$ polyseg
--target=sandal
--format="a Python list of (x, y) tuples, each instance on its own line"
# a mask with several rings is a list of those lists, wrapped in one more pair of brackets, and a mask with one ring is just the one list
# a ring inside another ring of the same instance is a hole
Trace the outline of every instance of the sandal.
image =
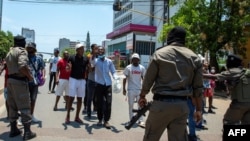
[(85, 123), (79, 118), (76, 118), (75, 121), (76, 122), (80, 124), (81, 124)]
[(66, 118), (65, 120), (65, 124), (69, 124), (70, 122), (69, 118)]
[(202, 125), (203, 126), (196, 126), (196, 128), (203, 130), (208, 130), (208, 128), (207, 127)]

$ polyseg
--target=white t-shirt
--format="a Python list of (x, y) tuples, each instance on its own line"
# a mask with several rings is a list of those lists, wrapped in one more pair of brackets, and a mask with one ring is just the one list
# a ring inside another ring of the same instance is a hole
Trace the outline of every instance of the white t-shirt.
[(51, 65), (52, 63), (51, 72), (56, 72), (57, 70), (57, 62), (60, 61), (58, 60), (62, 58), (58, 56), (58, 57), (53, 56), (50, 60)]
[(132, 65), (131, 63), (130, 65), (128, 65), (125, 69), (123, 73), (126, 77), (128, 82), (127, 85), (127, 89), (130, 90), (140, 90), (142, 86), (142, 77), (144, 77), (146, 71), (144, 67), (145, 66), (143, 66), (139, 64), (137, 67)]

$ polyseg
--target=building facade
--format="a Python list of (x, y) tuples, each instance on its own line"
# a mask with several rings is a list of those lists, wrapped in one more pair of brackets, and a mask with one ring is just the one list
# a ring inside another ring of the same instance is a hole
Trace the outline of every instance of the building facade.
[(33, 42), (35, 42), (35, 30), (34, 30), (27, 28), (22, 28), (21, 31), (22, 36), (25, 37), (26, 43)]
[(141, 64), (147, 67), (149, 60), (150, 56), (154, 53), (155, 49), (164, 45), (164, 43), (158, 41), (158, 38), (161, 32), (163, 26), (167, 21), (167, 19), (176, 12), (179, 6), (168, 8), (167, 1), (149, 0), (150, 1), (140, 0), (135, 1), (125, 0), (120, 0), (122, 7), (121, 11), (114, 11), (113, 16), (113, 31), (107, 34), (106, 38), (111, 40), (107, 44), (108, 49), (107, 51), (109, 56), (114, 55), (117, 51), (121, 54), (127, 56), (126, 64), (129, 64), (129, 59), (132, 53), (138, 53), (141, 57)]

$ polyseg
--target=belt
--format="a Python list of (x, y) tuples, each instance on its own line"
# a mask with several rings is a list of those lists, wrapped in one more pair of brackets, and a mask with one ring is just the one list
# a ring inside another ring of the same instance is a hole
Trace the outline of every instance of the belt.
[(168, 102), (173, 101), (186, 101), (188, 97), (186, 96), (178, 96), (166, 95), (154, 94), (153, 99), (153, 100), (160, 101), (164, 101)]
[(28, 81), (27, 77), (22, 77), (14, 75), (8, 75), (7, 78), (10, 78), (22, 81)]

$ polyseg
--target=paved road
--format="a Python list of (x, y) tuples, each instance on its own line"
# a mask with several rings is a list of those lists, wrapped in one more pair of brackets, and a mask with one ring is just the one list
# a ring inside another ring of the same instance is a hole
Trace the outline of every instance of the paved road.
[[(129, 131), (124, 128), (124, 123), (128, 121), (128, 105), (125, 97), (121, 93), (117, 94), (113, 94), (113, 98), (112, 113), (110, 122), (112, 125), (112, 129), (109, 130), (103, 127), (96, 126), (97, 120), (96, 112), (91, 119), (92, 120), (87, 119), (86, 115), (81, 115), (81, 117), (84, 121), (84, 125), (80, 125), (72, 121), (74, 119), (75, 111), (71, 112), (71, 124), (67, 125), (64, 124), (66, 113), (64, 107), (64, 103), (63, 99), (60, 100), (58, 105), (59, 111), (53, 111), (53, 107), (55, 100), (55, 94), (47, 94), (48, 88), (48, 78), (44, 87), (40, 87), (35, 110), (35, 116), (41, 120), (41, 122), (32, 125), (32, 130), (37, 133), (38, 137), (33, 139), (35, 141), (70, 141), (68, 140), (76, 141), (80, 140), (89, 141), (139, 141), (143, 139), (144, 129), (139, 127), (135, 126), (131, 129)], [(207, 126), (210, 130), (197, 131), (197, 133), (203, 141), (221, 141), (222, 131), (221, 133), (222, 125), (222, 118), (225, 111), (229, 104), (230, 100), (226, 98), (218, 97), (214, 98), (214, 105), (219, 108), (215, 110), (216, 114), (205, 114), (204, 117), (207, 121)], [(0, 140), (7, 141), (17, 141), (21, 140), (21, 136), (13, 138), (8, 138), (9, 130), (9, 124), (6, 118), (6, 112), (3, 103), (4, 102), (3, 95), (0, 95)], [(167, 136), (166, 131), (160, 141), (167, 141)], [(151, 95), (147, 97), (150, 99)], [(77, 105), (74, 103), (74, 107)]]

